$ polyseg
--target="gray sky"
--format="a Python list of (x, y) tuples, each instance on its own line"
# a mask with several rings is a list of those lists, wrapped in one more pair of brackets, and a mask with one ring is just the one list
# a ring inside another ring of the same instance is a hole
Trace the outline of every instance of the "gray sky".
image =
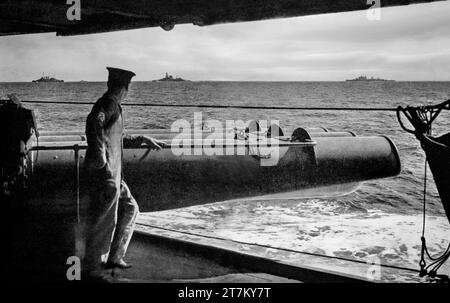
[(132, 70), (137, 74), (136, 81), (143, 81), (161, 78), (166, 71), (192, 80), (248, 80), (285, 81), (342, 80), (355, 77), (361, 74), (399, 80), (441, 80), (450, 81), (450, 1), (436, 3), (383, 9), (380, 21), (368, 21), (365, 11), (253, 22), (199, 27), (191, 25), (179, 25), (169, 32), (156, 28), (72, 37), (56, 37), (54, 33), (4, 37), (0, 37), (0, 81), (30, 81), (39, 77), (43, 72), (68, 81), (86, 80), (103, 81), (107, 78), (106, 66), (120, 67)]

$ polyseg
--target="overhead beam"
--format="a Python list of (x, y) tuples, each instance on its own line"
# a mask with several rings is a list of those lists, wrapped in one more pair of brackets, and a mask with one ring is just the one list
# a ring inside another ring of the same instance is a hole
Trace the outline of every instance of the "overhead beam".
[[(374, 3), (379, 3), (381, 7), (397, 6), (446, 0), (375, 0), (371, 2), (366, 0), (135, 0), (131, 1), (123, 0), (80, 0), (81, 6), (81, 21), (71, 21), (67, 19), (66, 14), (69, 7), (64, 0), (0, 0), (0, 20), (10, 25), (5, 29), (1, 28), (0, 33), (5, 35), (9, 34), (41, 32), (55, 32), (59, 35), (74, 35), (114, 31), (159, 26), (167, 30), (171, 29), (177, 24), (185, 24), (189, 23), (202, 26), (223, 23), (243, 22), (277, 18), (281, 18), (352, 11), (368, 9)], [(19, 25), (14, 28), (14, 24)]]

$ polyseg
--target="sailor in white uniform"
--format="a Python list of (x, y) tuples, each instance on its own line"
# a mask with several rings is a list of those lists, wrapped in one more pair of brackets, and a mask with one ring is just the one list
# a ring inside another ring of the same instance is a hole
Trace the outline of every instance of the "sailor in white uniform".
[(132, 136), (124, 135), (124, 129), (121, 104), (128, 91), (128, 87), (132, 77), (136, 75), (132, 72), (115, 68), (107, 68), (109, 72), (108, 90), (96, 103), (88, 116), (86, 124), (86, 132), (88, 147), (86, 153), (85, 165), (88, 173), (90, 198), (86, 228), (86, 250), (84, 262), (84, 271), (88, 277), (103, 278), (104, 268), (127, 268), (131, 266), (123, 260), (133, 233), (136, 218), (139, 212), (139, 207), (122, 177), (122, 168), (123, 146), (135, 147), (145, 144), (151, 149), (159, 150), (164, 143), (145, 136)]

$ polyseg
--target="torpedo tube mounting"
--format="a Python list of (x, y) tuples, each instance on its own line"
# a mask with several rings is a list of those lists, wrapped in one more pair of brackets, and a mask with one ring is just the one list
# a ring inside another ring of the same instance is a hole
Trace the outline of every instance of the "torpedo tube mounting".
[[(359, 137), (351, 132), (332, 132), (322, 128), (298, 128), (293, 130), (261, 131), (248, 131), (245, 136), (237, 135), (231, 138), (203, 130), (200, 140), (181, 136), (166, 129), (153, 129), (130, 130), (129, 134), (143, 134), (165, 140), (168, 144), (160, 152), (148, 152), (146, 147), (124, 149), (123, 162), (124, 176), (143, 212), (163, 210), (236, 199), (292, 199), (344, 195), (356, 190), (362, 181), (394, 176), (400, 173), (400, 162), (397, 150), (393, 142), (385, 136), (371, 136)], [(28, 195), (29, 203), (64, 210), (74, 207), (78, 191), (82, 209), (88, 200), (87, 187), (83, 162), (86, 145), (84, 134), (80, 132), (42, 132), (38, 142), (33, 142), (30, 151), (30, 170), (31, 180)], [(177, 135), (183, 142), (184, 153), (177, 153), (181, 145), (173, 142)], [(204, 138), (214, 139), (214, 144), (205, 144)], [(222, 132), (236, 132), (236, 130), (226, 129)], [(265, 140), (266, 145), (259, 144), (260, 140)], [(217, 153), (209, 152), (212, 146)]]

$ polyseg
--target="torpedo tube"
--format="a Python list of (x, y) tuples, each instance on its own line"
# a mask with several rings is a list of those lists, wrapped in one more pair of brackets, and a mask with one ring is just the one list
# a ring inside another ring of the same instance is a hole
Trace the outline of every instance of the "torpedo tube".
[[(221, 133), (202, 132), (200, 139), (192, 139), (189, 135), (171, 132), (165, 129), (145, 129), (127, 131), (132, 134), (143, 134), (163, 140), (169, 144), (158, 152), (148, 152), (146, 147), (124, 149), (123, 160), (123, 174), (140, 206), (141, 211), (156, 211), (236, 199), (294, 199), (343, 195), (356, 190), (362, 181), (394, 176), (400, 173), (400, 162), (397, 150), (393, 142), (385, 136), (368, 136), (360, 137), (349, 131), (332, 132), (322, 128), (298, 128), (294, 130), (260, 131), (248, 132), (243, 136), (226, 136), (231, 130), (225, 130)], [(30, 186), (27, 197), (29, 203), (65, 210), (73, 208), (78, 194), (82, 209), (88, 200), (86, 179), (83, 167), (84, 155), (87, 144), (84, 134), (80, 132), (42, 132), (38, 142), (32, 142), (29, 153)]]

